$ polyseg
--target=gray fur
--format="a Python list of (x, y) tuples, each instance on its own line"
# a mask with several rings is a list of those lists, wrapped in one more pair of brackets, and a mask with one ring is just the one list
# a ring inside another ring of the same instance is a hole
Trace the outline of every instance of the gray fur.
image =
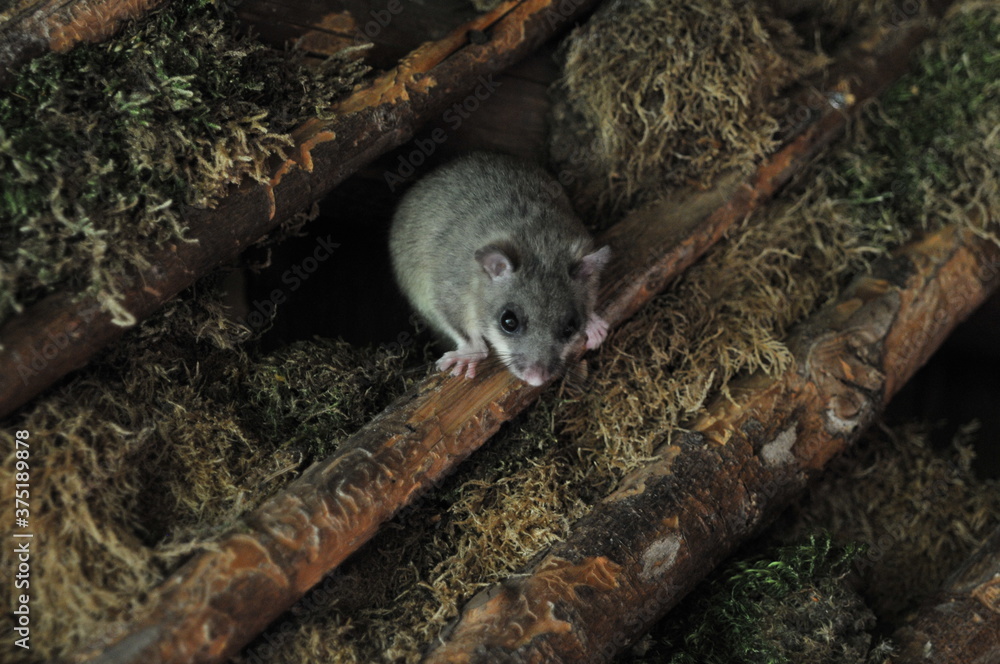
[[(455, 372), (474, 376), (476, 362), (486, 356), (486, 340), (515, 374), (536, 385), (560, 371), (573, 345), (587, 337), (589, 348), (601, 343), (607, 326), (592, 313), (599, 273), (610, 252), (606, 249), (592, 253), (592, 239), (574, 213), (561, 186), (541, 168), (504, 155), (476, 152), (445, 165), (421, 180), (405, 195), (396, 211), (390, 235), (390, 247), (396, 280), (417, 311), (440, 333), (452, 339), (459, 349), (442, 357), (438, 367), (456, 366)], [(502, 332), (499, 319), (505, 308), (517, 313), (523, 328), (513, 335)], [(513, 271), (497, 276), (488, 274), (488, 269), (504, 266), (503, 256), (512, 260)], [(567, 321), (576, 320), (579, 329), (568, 338), (564, 334)], [(592, 345), (591, 334), (600, 338)]]

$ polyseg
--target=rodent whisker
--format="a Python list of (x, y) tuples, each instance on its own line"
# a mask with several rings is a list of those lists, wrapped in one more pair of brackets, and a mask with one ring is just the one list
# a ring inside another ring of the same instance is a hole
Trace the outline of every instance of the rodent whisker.
[(586, 359), (581, 358), (577, 361), (568, 363), (564, 372), (562, 383), (561, 390), (565, 390), (567, 394), (572, 395), (580, 394), (586, 392), (592, 381), (592, 377), (589, 371), (589, 365)]

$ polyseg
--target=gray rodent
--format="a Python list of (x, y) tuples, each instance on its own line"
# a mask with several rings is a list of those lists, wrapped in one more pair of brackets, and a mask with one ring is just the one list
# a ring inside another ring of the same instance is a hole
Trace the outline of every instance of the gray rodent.
[(594, 250), (592, 239), (573, 211), (562, 186), (540, 167), (502, 154), (475, 152), (442, 166), (419, 181), (405, 194), (395, 213), (390, 233), (390, 250), (396, 279), (409, 301), (434, 329), (453, 340), (458, 347), (439, 358), (437, 368), (474, 378), (477, 364), (488, 355), (487, 341), (511, 372), (531, 385), (540, 386), (562, 371), (570, 352), (582, 341), (588, 349), (598, 347), (607, 334), (608, 324), (593, 312), (600, 273), (610, 256), (609, 246)]

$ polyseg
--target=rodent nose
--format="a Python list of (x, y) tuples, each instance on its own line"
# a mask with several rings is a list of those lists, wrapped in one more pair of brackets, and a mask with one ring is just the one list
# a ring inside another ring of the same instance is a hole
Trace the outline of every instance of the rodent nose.
[(524, 381), (533, 386), (542, 386), (551, 376), (551, 372), (539, 364), (535, 364), (528, 367), (524, 370), (521, 377)]

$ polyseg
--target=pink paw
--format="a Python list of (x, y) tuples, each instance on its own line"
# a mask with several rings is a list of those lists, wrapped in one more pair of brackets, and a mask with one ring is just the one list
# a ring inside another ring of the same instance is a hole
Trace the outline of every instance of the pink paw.
[(608, 333), (608, 323), (592, 312), (586, 325), (586, 338), (587, 336), (586, 347), (589, 350), (594, 349), (601, 345)]
[(461, 347), (458, 349), (445, 353), (437, 362), (437, 368), (443, 371), (451, 369), (451, 375), (458, 376), (464, 372), (467, 379), (475, 378), (477, 364), (487, 356), (488, 352), (484, 350), (480, 351), (473, 348)]

